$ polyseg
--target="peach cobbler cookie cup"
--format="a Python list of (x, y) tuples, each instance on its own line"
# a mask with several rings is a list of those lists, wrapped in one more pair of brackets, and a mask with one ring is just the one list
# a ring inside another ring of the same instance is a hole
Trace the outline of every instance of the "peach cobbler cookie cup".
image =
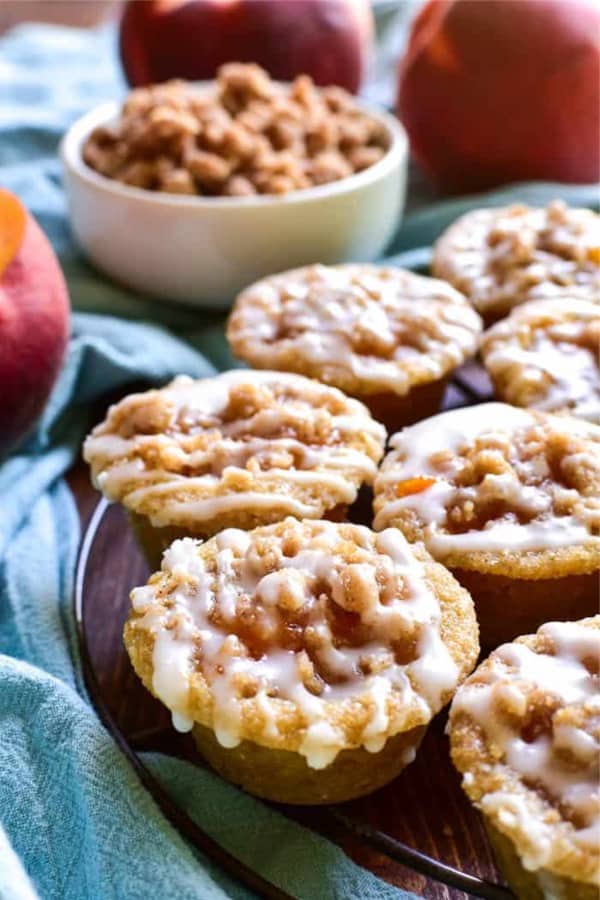
[(569, 299), (561, 300), (534, 301), (518, 307), (506, 318), (489, 329), (482, 338), (480, 349), (483, 362), (492, 380), (498, 398), (516, 406), (566, 412), (577, 417), (600, 424), (600, 306), (589, 301)]
[(600, 652), (600, 615), (577, 622), (553, 622), (543, 625), (538, 632), (499, 647), (460, 687), (452, 704), (449, 722), (452, 760), (463, 777), (463, 788), (483, 816), (490, 840), (506, 879), (520, 900), (597, 900), (600, 892), (600, 700), (599, 670)]
[(363, 483), (371, 484), (384, 448), (385, 432), (362, 405), (334, 389), (307, 378), (283, 373), (236, 370), (197, 381), (182, 375), (162, 389), (131, 395), (110, 408), (105, 420), (95, 428), (84, 444), (84, 458), (90, 464), (94, 483), (108, 499), (122, 503), (152, 568), (159, 567), (161, 551), (175, 538), (184, 536), (207, 537), (229, 526), (248, 529), (293, 515), (299, 518), (342, 518)]
[(591, 210), (570, 208), (560, 201), (555, 201), (546, 208), (532, 208), (517, 204), (505, 208), (475, 210), (462, 216), (445, 231), (435, 245), (432, 269), (435, 275), (448, 281), (465, 294), (489, 324), (508, 314), (512, 308), (528, 300), (560, 298), (575, 298), (600, 302), (600, 216)]
[(473, 596), (480, 625), (482, 645), (490, 647), (532, 630), (552, 617), (576, 619), (596, 612), (598, 605), (598, 573), (600, 569), (600, 427), (573, 418), (523, 410), (500, 403), (490, 403), (444, 413), (395, 435), (375, 483), (375, 529), (398, 526), (411, 541), (422, 540), (433, 557), (448, 567)]
[(176, 541), (165, 551), (161, 571), (131, 593), (132, 610), (123, 637), (136, 672), (149, 690), (171, 710), (176, 729), (193, 732), (199, 751), (219, 774), (257, 795), (275, 801), (303, 804), (335, 802), (369, 793), (394, 778), (414, 757), (429, 721), (450, 699), (457, 686), (474, 667), (478, 652), (477, 625), (470, 595), (421, 547), (411, 547), (396, 528), (377, 534), (358, 524), (289, 519), (248, 532), (228, 528), (203, 544), (188, 538)]
[(359, 264), (332, 266), (315, 265), (267, 277), (244, 290), (238, 297), (228, 323), (227, 336), (235, 356), (258, 368), (274, 367), (311, 376), (345, 391), (368, 405), (372, 415), (392, 431), (439, 411), (447, 380), (454, 369), (476, 351), (481, 322), (464, 297), (447, 284), (397, 268)]

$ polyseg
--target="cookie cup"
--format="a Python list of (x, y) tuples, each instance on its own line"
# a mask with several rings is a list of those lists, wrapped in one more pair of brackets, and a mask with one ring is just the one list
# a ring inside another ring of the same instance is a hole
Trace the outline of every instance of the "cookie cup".
[[(232, 527), (249, 530), (264, 524), (281, 521), (289, 512), (287, 505), (274, 503), (269, 513), (262, 509), (255, 512), (248, 510), (239, 511), (235, 509), (230, 514), (221, 514), (217, 520), (206, 522), (204, 526), (192, 524), (185, 528), (173, 526), (154, 526), (148, 517), (131, 511), (126, 512), (128, 521), (150, 570), (154, 571), (160, 568), (163, 553), (175, 540), (187, 537), (192, 537), (198, 540), (206, 540), (224, 528)], [(338, 504), (323, 517), (329, 521), (345, 521), (348, 513), (348, 504)]]
[(365, 394), (356, 393), (355, 397), (361, 401), (369, 410), (374, 419), (382, 423), (389, 433), (393, 433), (404, 427), (415, 423), (436, 414), (442, 407), (449, 376), (413, 387), (404, 396), (390, 392), (385, 393)]
[[(564, 551), (532, 554), (527, 559), (528, 566), (519, 565), (521, 561), (506, 554), (496, 560), (497, 568), (502, 568), (506, 574), (498, 574), (493, 571), (485, 571), (485, 562), (475, 556), (464, 557), (453, 564), (451, 559), (445, 563), (457, 579), (471, 594), (474, 599), (483, 648), (493, 648), (522, 634), (534, 631), (545, 621), (559, 619), (575, 620), (592, 614), (598, 609), (599, 568), (598, 553), (590, 548), (565, 548)], [(562, 570), (570, 574), (559, 575)], [(464, 568), (469, 563), (473, 568)]]
[(499, 647), (458, 689), (451, 707), (448, 728), (453, 762), (463, 778), (463, 789), (480, 812), (500, 869), (519, 900), (593, 900), (600, 891), (600, 870), (597, 840), (593, 838), (600, 822), (600, 792), (597, 773), (600, 762), (597, 738), (598, 695), (596, 682), (600, 645), (600, 615), (575, 622), (549, 622), (535, 633)]
[(520, 410), (504, 404), (492, 403), (444, 413), (395, 435), (375, 481), (374, 528), (399, 527), (410, 541), (423, 541), (433, 556), (450, 570), (473, 597), (479, 622), (482, 647), (492, 648), (551, 619), (579, 618), (595, 613), (598, 606), (598, 575), (600, 571), (600, 507), (600, 427), (570, 418)]
[(366, 405), (373, 416), (391, 432), (437, 412), (442, 405), (446, 384), (454, 370), (475, 353), (482, 322), (464, 297), (447, 283), (395, 267), (353, 264), (330, 267), (319, 265), (283, 272), (252, 284), (238, 296), (227, 325), (227, 337), (234, 355), (257, 368), (273, 367), (306, 375), (338, 388)]
[(215, 771), (254, 794), (274, 801), (304, 804), (339, 802), (368, 793), (395, 777), (413, 758), (428, 724), (473, 666), (478, 653), (477, 626), (470, 597), (443, 567), (436, 565), (422, 547), (411, 548), (396, 529), (377, 535), (365, 527), (343, 523), (289, 520), (250, 531), (228, 529), (201, 545), (189, 539), (175, 542), (164, 554), (162, 569), (145, 586), (132, 591), (132, 612), (125, 629), (125, 643), (134, 668), (146, 687), (172, 711), (175, 727), (192, 731), (199, 750)]
[(340, 751), (333, 762), (324, 769), (312, 769), (303, 757), (296, 752), (265, 747), (250, 741), (244, 741), (235, 748), (226, 748), (221, 745), (210, 728), (195, 723), (192, 734), (198, 750), (211, 767), (223, 778), (254, 795), (270, 801), (299, 805), (315, 805), (341, 802), (369, 794), (393, 780), (414, 758), (427, 728), (424, 724), (390, 737), (380, 752), (372, 753), (361, 747)]
[(480, 351), (483, 364), (491, 379), (498, 399), (519, 407), (540, 409), (549, 412), (562, 412), (600, 425), (600, 303), (566, 297), (560, 300), (539, 300), (523, 304), (514, 309), (509, 316), (487, 330), (480, 341)]
[(542, 868), (536, 871), (531, 871), (524, 867), (514, 844), (488, 821), (484, 820), (485, 830), (499, 867), (509, 885), (519, 900), (598, 900), (600, 889), (598, 885), (582, 883)]
[(600, 295), (600, 216), (590, 209), (570, 207), (556, 199), (545, 208), (533, 208), (518, 204), (496, 209), (491, 208), (471, 210), (452, 223), (435, 242), (431, 269), (435, 276), (446, 280), (465, 295), (481, 315), (486, 327), (505, 317), (516, 307), (528, 301), (556, 299), (566, 303), (573, 299), (597, 302)]
[[(592, 536), (589, 543), (534, 551), (504, 550), (482, 552), (472, 551), (444, 553), (440, 560), (473, 598), (480, 632), (481, 647), (489, 650), (524, 633), (533, 632), (546, 621), (558, 619), (576, 620), (594, 614), (598, 608), (600, 568), (600, 548)], [(403, 517), (393, 522), (412, 540), (423, 540), (423, 533), (412, 518)], [(435, 554), (436, 544), (433, 540), (432, 545)]]
[(363, 484), (371, 484), (384, 448), (385, 432), (364, 406), (340, 391), (301, 376), (277, 372), (238, 370), (196, 381), (182, 375), (164, 388), (130, 395), (109, 409), (106, 419), (95, 428), (84, 444), (84, 456), (91, 468), (94, 483), (108, 499), (121, 503), (127, 512), (135, 534), (152, 568), (158, 568), (162, 551), (176, 538), (187, 536), (204, 539), (229, 526), (247, 529), (281, 520), (286, 517), (342, 519)]

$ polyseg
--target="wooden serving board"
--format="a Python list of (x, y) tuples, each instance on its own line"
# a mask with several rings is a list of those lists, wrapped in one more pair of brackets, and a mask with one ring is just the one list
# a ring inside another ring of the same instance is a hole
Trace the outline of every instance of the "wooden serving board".
[[(484, 884), (470, 894), (429, 878), (399, 863), (371, 841), (336, 823), (331, 810), (368, 826), (451, 867), (489, 883), (503, 884), (496, 868), (481, 821), (464, 796), (449, 758), (444, 713), (432, 722), (415, 761), (394, 782), (368, 797), (330, 808), (327, 816), (317, 808), (284, 808), (284, 812), (336, 841), (352, 859), (392, 884), (424, 896), (428, 900), (464, 900), (468, 896), (491, 896)], [(122, 643), (122, 630), (128, 611), (130, 588), (145, 581), (149, 573), (120, 507), (112, 506), (104, 514), (89, 550), (83, 583), (86, 609), (86, 643), (102, 700), (125, 739), (135, 751), (154, 750), (201, 763), (195, 753), (191, 737), (174, 732), (166, 709), (148, 694), (134, 674)], [(488, 386), (477, 366), (467, 367), (448, 392), (448, 405), (465, 405), (488, 394)], [(98, 501), (98, 494), (91, 488), (86, 467), (78, 464), (69, 476), (84, 530)], [(511, 896), (501, 890), (495, 896)]]

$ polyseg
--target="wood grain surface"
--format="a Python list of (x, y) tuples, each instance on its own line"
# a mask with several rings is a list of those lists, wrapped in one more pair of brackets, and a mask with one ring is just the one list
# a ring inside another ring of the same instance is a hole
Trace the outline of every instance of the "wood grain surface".
[[(104, 701), (131, 746), (137, 750), (156, 750), (199, 762), (190, 737), (174, 732), (167, 711), (145, 691), (132, 670), (122, 642), (122, 630), (128, 608), (128, 594), (132, 587), (145, 581), (148, 572), (119, 506), (108, 509), (95, 536), (87, 566), (84, 587), (87, 616), (87, 639), (92, 663)], [(445, 714), (439, 715), (431, 725), (415, 761), (394, 782), (366, 798), (340, 805), (339, 810), (449, 865), (488, 881), (501, 883), (480, 819), (461, 792), (459, 781), (449, 759), (447, 738), (444, 733)], [(338, 842), (352, 859), (394, 885), (410, 890), (430, 900), (463, 900), (469, 895), (429, 879), (397, 863), (359, 837), (336, 825), (317, 808), (294, 809), (286, 807), (284, 812)], [(488, 394), (489, 388), (479, 369), (472, 365), (466, 368), (447, 394), (447, 405), (464, 405)], [(69, 477), (84, 528), (98, 499), (83, 465), (76, 466)]]

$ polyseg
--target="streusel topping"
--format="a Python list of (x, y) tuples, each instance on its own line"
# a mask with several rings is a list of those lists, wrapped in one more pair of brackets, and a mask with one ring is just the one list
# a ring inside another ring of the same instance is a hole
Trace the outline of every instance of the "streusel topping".
[(600, 841), (600, 616), (579, 622), (552, 622), (541, 627), (536, 635), (518, 639), (495, 650), (458, 691), (451, 708), (450, 725), (453, 757), (463, 775), (464, 789), (496, 826), (514, 840), (525, 866), (534, 870), (568, 862), (584, 880), (591, 880), (598, 869), (598, 849)]
[(576, 416), (596, 423), (600, 422), (600, 306), (584, 300), (565, 299), (532, 302), (519, 307), (506, 319), (496, 324), (482, 337), (481, 350), (484, 363), (502, 399), (517, 406), (532, 407), (548, 411), (564, 411)]
[(338, 87), (317, 88), (309, 76), (299, 75), (290, 86), (271, 81), (268, 73), (255, 64), (230, 63), (220, 67), (214, 90), (202, 91), (192, 84), (178, 81), (138, 88), (128, 95), (117, 123), (96, 127), (83, 147), (83, 161), (102, 175), (133, 187), (178, 194), (212, 196), (251, 196), (259, 194), (280, 194), (337, 181), (374, 165), (385, 155), (391, 139), (383, 122), (365, 113), (350, 94)]
[(400, 432), (391, 439), (391, 451), (385, 458), (375, 484), (376, 529), (398, 525), (413, 539), (423, 539), (435, 558), (443, 559), (457, 553), (480, 551), (514, 552), (580, 545), (596, 546), (600, 565), (600, 427), (571, 418), (518, 409), (504, 404), (490, 403), (443, 413)]
[(197, 382), (182, 375), (163, 389), (130, 395), (111, 408), (104, 422), (97, 426), (84, 444), (84, 457), (91, 465), (95, 484), (109, 499), (120, 501), (131, 510), (149, 517), (154, 526), (179, 525), (184, 527), (235, 509), (277, 507), (284, 514), (313, 518), (340, 503), (352, 503), (363, 480), (371, 483), (384, 448), (385, 432), (361, 403), (315, 381), (286, 373), (235, 370)]
[(466, 295), (486, 319), (498, 318), (506, 314), (515, 306), (528, 300), (564, 297), (600, 302), (600, 216), (591, 210), (570, 208), (556, 200), (545, 209), (514, 205), (506, 208), (476, 210), (463, 216), (442, 235), (435, 247), (433, 267), (434, 274), (447, 280)]
[(405, 394), (415, 385), (440, 379), (475, 351), (481, 325), (479, 318), (462, 296), (447, 284), (397, 268), (368, 265), (342, 265), (330, 267), (315, 265), (268, 277), (247, 288), (238, 298), (228, 324), (227, 335), (235, 354), (254, 365), (273, 366), (310, 375), (346, 390), (368, 394), (387, 392)]
[(229, 528), (202, 545), (188, 538), (174, 542), (164, 555), (162, 571), (152, 576), (148, 584), (131, 592), (133, 611), (128, 629), (148, 631), (154, 636), (152, 690), (172, 711), (179, 729), (191, 728), (198, 715), (212, 728), (222, 746), (235, 747), (244, 737), (271, 745), (284, 741), (293, 721), (295, 747), (313, 768), (326, 767), (348, 743), (378, 752), (389, 736), (402, 728), (408, 716), (416, 724), (426, 723), (455, 689), (461, 672), (441, 637), (441, 605), (428, 579), (428, 566), (436, 566), (424, 553), (416, 554), (396, 528), (378, 534), (355, 524), (289, 520), (249, 532)]

